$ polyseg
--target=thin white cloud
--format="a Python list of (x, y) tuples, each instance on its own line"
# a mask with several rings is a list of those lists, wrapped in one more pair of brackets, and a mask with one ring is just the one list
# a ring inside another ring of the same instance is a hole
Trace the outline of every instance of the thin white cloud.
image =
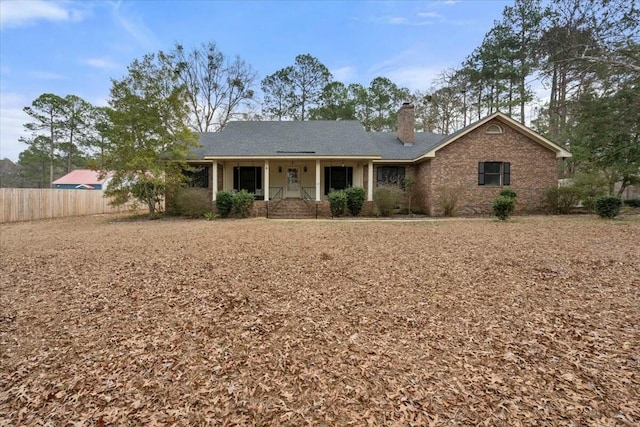
[(81, 61), (82, 63), (94, 68), (103, 70), (107, 70), (116, 69), (121, 67), (109, 58), (105, 57), (97, 57), (95, 58), (89, 58)]
[(345, 82), (351, 82), (355, 80), (357, 73), (356, 68), (351, 66), (346, 66), (331, 70), (330, 70), (333, 77), (336, 81)]
[(438, 13), (434, 12), (421, 12), (417, 13), (417, 16), (423, 18), (442, 18), (442, 15)]
[(119, 1), (114, 3), (112, 9), (112, 15), (116, 24), (123, 29), (141, 46), (148, 49), (156, 49), (159, 45), (158, 40), (154, 34), (144, 23), (141, 17), (137, 16), (134, 12), (130, 11), (131, 5), (135, 5), (135, 3), (126, 3)]
[(27, 73), (27, 77), (28, 76), (35, 79), (44, 80), (63, 80), (67, 78), (66, 76), (56, 73), (44, 71), (30, 71), (28, 72)]
[(397, 17), (393, 16), (395, 17), (388, 17), (388, 23), (394, 25), (404, 24), (408, 24), (409, 23), (407, 18), (403, 17)]
[(406, 87), (413, 91), (414, 90), (425, 90), (431, 87), (434, 81), (445, 67), (435, 66), (427, 66), (413, 65), (415, 66), (403, 67), (399, 67), (394, 69), (388, 70), (386, 76), (401, 87)]
[(7, 92), (2, 92), (0, 95), (0, 158), (8, 158), (14, 161), (18, 161), (19, 153), (25, 150), (27, 146), (19, 141), (20, 136), (27, 136), (22, 126), (29, 121), (29, 116), (23, 110), (24, 106), (29, 105), (29, 103), (24, 96), (15, 93)]
[(0, 26), (2, 29), (12, 27), (18, 27), (30, 25), (38, 21), (71, 22), (76, 22), (80, 21), (84, 18), (85, 14), (82, 10), (72, 7), (66, 2), (50, 2), (42, 0), (24, 0), (22, 1), (4, 1), (0, 2)]

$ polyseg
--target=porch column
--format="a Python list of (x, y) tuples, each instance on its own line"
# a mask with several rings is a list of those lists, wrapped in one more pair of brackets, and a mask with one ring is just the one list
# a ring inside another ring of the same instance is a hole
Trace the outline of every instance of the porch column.
[(315, 200), (320, 202), (321, 198), (321, 179), (320, 160), (318, 159), (316, 160), (315, 169)]
[(216, 201), (216, 194), (218, 191), (218, 165), (216, 160), (214, 160), (211, 167), (212, 187), (212, 201)]
[(263, 192), (265, 201), (268, 201), (270, 196), (269, 191), (269, 185), (270, 187), (269, 178), (270, 173), (269, 170), (269, 160), (265, 160), (264, 163), (264, 180), (263, 178), (264, 187)]
[(373, 201), (373, 162), (369, 161), (368, 166), (368, 168), (367, 173), (368, 171), (367, 201)]

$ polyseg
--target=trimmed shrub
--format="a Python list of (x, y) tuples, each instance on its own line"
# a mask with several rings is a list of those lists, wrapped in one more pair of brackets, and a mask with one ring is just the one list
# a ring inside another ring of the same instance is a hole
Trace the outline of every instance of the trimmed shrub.
[(595, 209), (597, 214), (601, 217), (610, 219), (616, 217), (620, 212), (622, 206), (622, 202), (620, 198), (615, 196), (604, 196), (596, 199), (595, 204)]
[(508, 197), (513, 198), (511, 199), (516, 199), (517, 195), (515, 191), (511, 189), (503, 189), (499, 194), (499, 196)]
[(545, 192), (544, 202), (546, 211), (551, 214), (569, 214), (573, 208), (577, 206), (581, 198), (581, 194), (580, 190), (572, 186), (565, 186), (561, 187), (551, 187), (546, 189)]
[(216, 209), (220, 216), (224, 217), (228, 217), (232, 213), (233, 207), (233, 202), (234, 196), (233, 192), (225, 191), (220, 191), (216, 193)]
[(248, 217), (251, 213), (254, 203), (255, 198), (253, 193), (251, 193), (246, 190), (241, 190), (241, 191), (234, 193), (232, 200), (233, 210), (235, 214), (242, 218)]
[(625, 205), (634, 208), (640, 208), (640, 198), (635, 198), (633, 199), (629, 199), (624, 202)]
[(403, 196), (402, 190), (396, 186), (388, 185), (377, 187), (374, 192), (373, 197), (377, 214), (381, 216), (390, 216), (393, 212), (398, 207)]
[(515, 209), (516, 204), (514, 198), (502, 196), (498, 196), (493, 202), (492, 206), (493, 210), (493, 214), (499, 218), (500, 220), (504, 220), (508, 219)]
[(345, 210), (347, 206), (347, 194), (343, 189), (338, 191), (329, 192), (328, 197), (330, 207), (331, 217), (338, 217), (344, 215)]
[(352, 187), (345, 190), (346, 196), (346, 206), (352, 216), (358, 216), (362, 210), (365, 200), (365, 190), (361, 187)]
[(176, 214), (192, 218), (201, 218), (206, 212), (210, 212), (212, 208), (211, 196), (208, 190), (203, 188), (180, 188), (175, 194), (175, 198), (173, 202), (173, 210)]

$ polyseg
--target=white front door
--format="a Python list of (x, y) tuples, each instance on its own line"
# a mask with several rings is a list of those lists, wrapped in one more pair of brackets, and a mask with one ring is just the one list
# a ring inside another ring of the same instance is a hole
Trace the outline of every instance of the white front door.
[(300, 180), (299, 171), (300, 171), (298, 167), (287, 167), (287, 179), (285, 191), (285, 198), (301, 198), (300, 187)]

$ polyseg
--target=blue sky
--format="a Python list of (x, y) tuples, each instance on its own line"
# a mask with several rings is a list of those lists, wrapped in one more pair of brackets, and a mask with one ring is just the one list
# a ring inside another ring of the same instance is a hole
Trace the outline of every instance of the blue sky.
[(106, 105), (112, 80), (125, 76), (127, 65), (144, 54), (171, 49), (176, 41), (189, 48), (210, 41), (215, 41), (221, 51), (228, 55), (239, 55), (257, 71), (260, 79), (294, 62), (295, 55), (308, 53), (316, 57), (330, 69), (336, 80), (368, 84), (375, 76), (386, 76), (398, 84), (413, 89), (426, 90), (440, 71), (456, 66), (480, 44), (484, 35), (512, 1), (491, 0), (364, 1), (79, 1), (0, 0), (0, 158), (7, 157), (15, 161), (27, 145), (18, 142), (19, 136), (27, 136), (22, 127), (29, 119), (21, 110), (44, 92), (63, 96), (74, 94), (96, 105)]

